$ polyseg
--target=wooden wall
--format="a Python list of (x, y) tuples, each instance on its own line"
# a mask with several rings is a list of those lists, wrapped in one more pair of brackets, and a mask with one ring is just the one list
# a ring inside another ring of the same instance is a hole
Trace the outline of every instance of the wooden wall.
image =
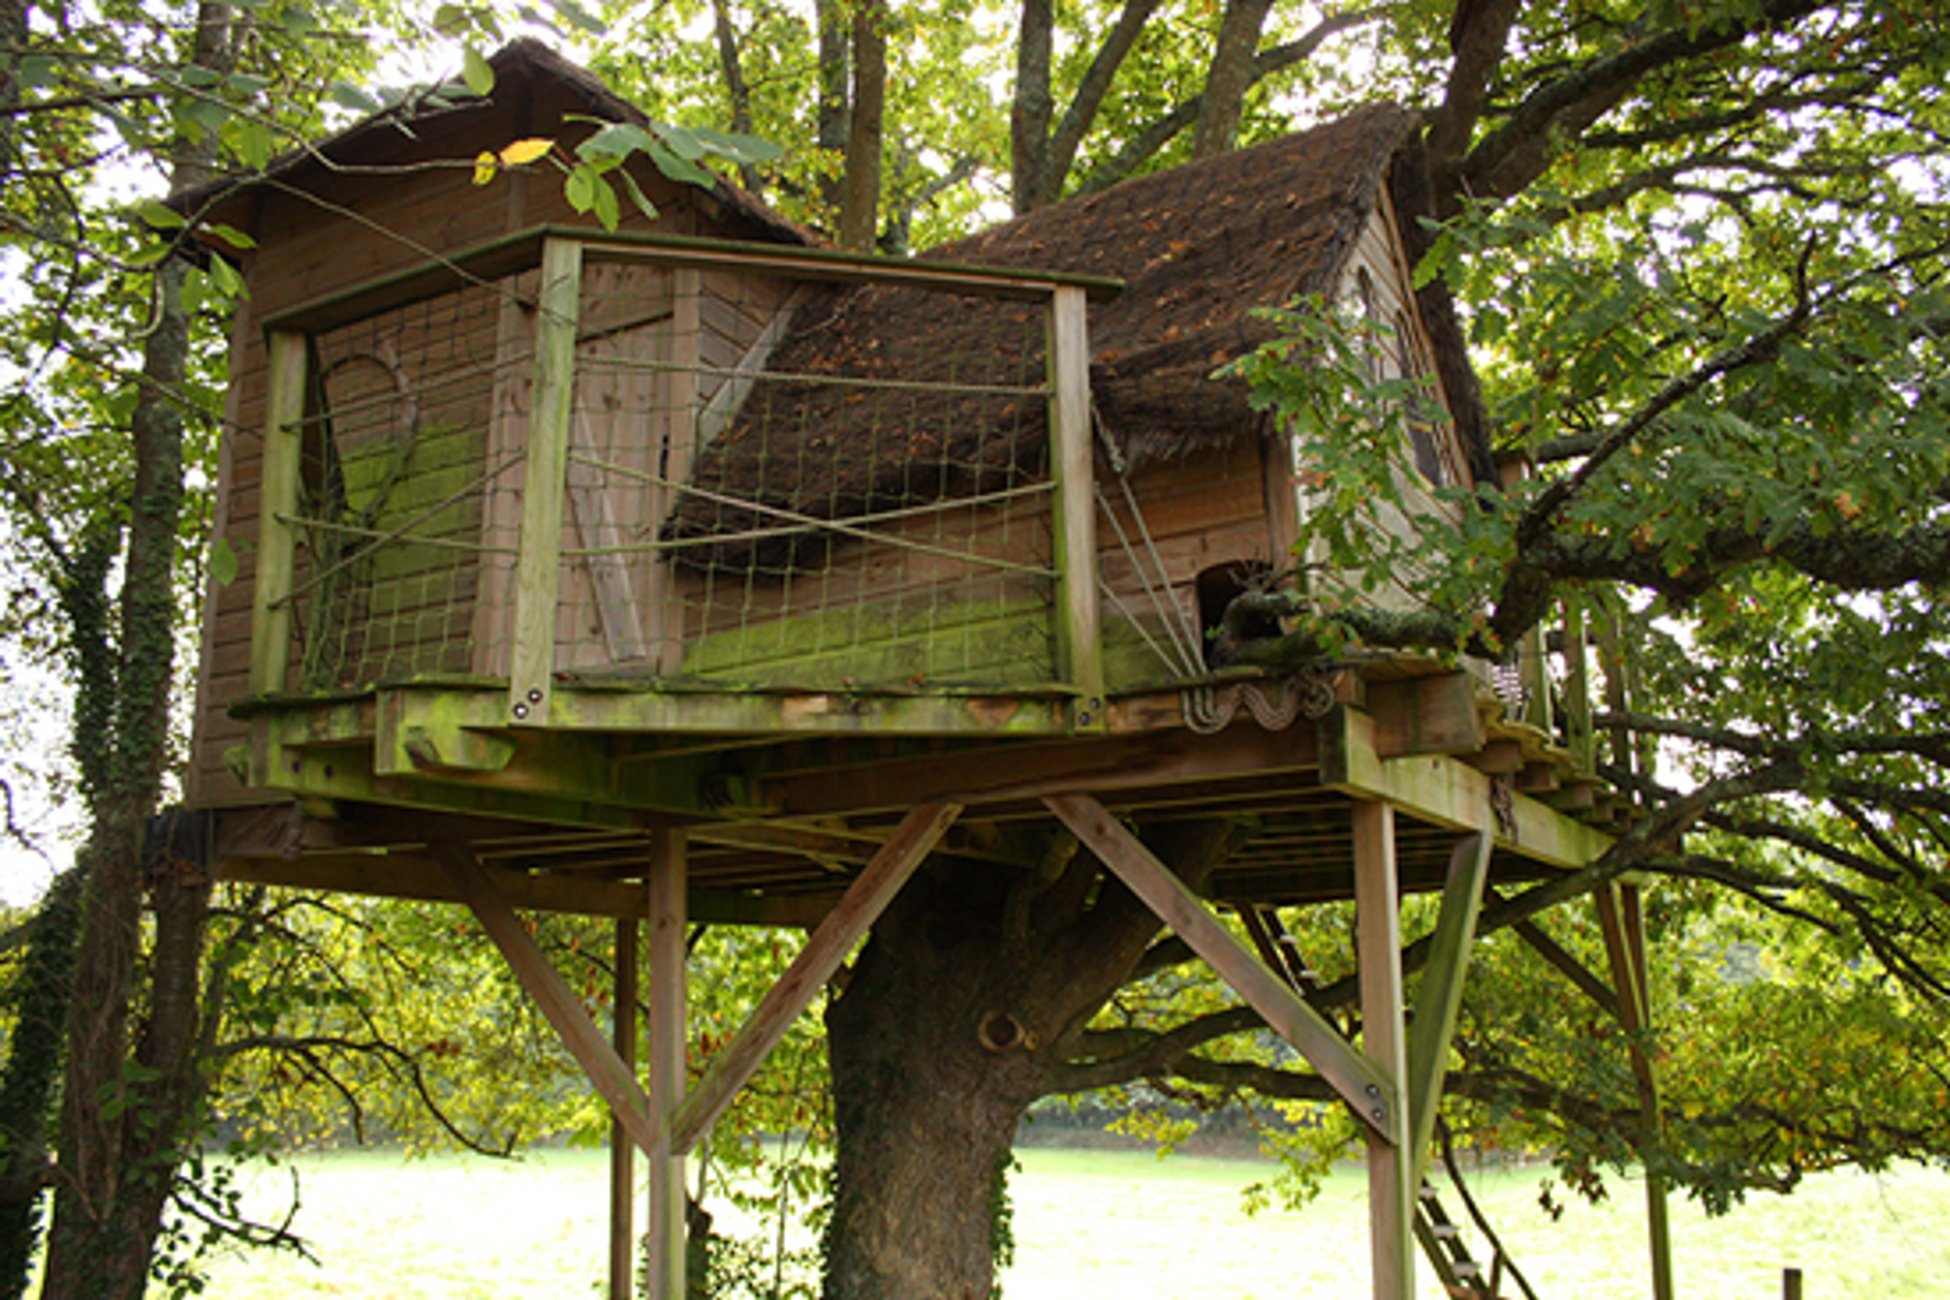
[[(1415, 377), (1424, 385), (1430, 410), (1446, 413), (1449, 403), (1435, 366), (1433, 347), (1415, 304), (1412, 276), (1391, 203), (1384, 190), (1380, 205), (1363, 227), (1343, 275), (1339, 297), (1351, 307), (1366, 308), (1372, 319), (1394, 331), (1375, 356), (1377, 378)], [(1422, 426), (1423, 447), (1403, 446), (1397, 483), (1410, 510), (1406, 513), (1384, 504), (1377, 509), (1383, 527), (1405, 538), (1417, 530), (1416, 518), (1433, 515), (1447, 509), (1430, 495), (1430, 487), (1468, 483), (1470, 472), (1453, 422), (1441, 417)], [(1287, 540), (1283, 553), (1297, 540), (1299, 522), (1309, 508), (1309, 490), (1304, 482), (1305, 448), (1288, 439), (1285, 451), (1269, 460), (1269, 474), (1285, 477), (1284, 489), (1268, 496), (1276, 531)], [(1366, 597), (1389, 607), (1414, 608), (1417, 574), (1396, 574), (1392, 585)], [(1303, 558), (1317, 568), (1324, 557), (1316, 551)], [(1436, 472), (1434, 482), (1424, 472), (1432, 467)], [(1331, 575), (1314, 581), (1333, 583)]]
[[(224, 751), (245, 741), (246, 729), (226, 711), (248, 688), (258, 497), (266, 391), (266, 354), (261, 322), (276, 313), (542, 222), (595, 227), (566, 204), (559, 175), (546, 168), (502, 175), (485, 187), (471, 184), (472, 158), (520, 137), (549, 134), (570, 147), (586, 128), (562, 120), (587, 107), (560, 86), (505, 79), (494, 100), (416, 126), (413, 138), (381, 132), (359, 144), (359, 167), (330, 174), (311, 166), (284, 174), (278, 184), (244, 192), (208, 215), (251, 234), (257, 247), (238, 256), (250, 294), (240, 306), (231, 340), (231, 381), (220, 460), (215, 530), (241, 557), (238, 577), (207, 594), (186, 797), (195, 806), (251, 800), (224, 765)], [(513, 419), (525, 423), (527, 378), (506, 363), (530, 350), (534, 317), (515, 302), (520, 285), (506, 280), (452, 298), (447, 365), (483, 365), (483, 380), (421, 413), (439, 418), (446, 446), (434, 448), (405, 496), (430, 501), (454, 463), (487, 443), (483, 431), (510, 438)], [(397, 606), (412, 629), (406, 660), (422, 671), (469, 667), (414, 648), (470, 641), (486, 656), (496, 644), (481, 621), (499, 580), (492, 564), (451, 571), (438, 582), (429, 582), (424, 569), (386, 574), (389, 600), (421, 602), (423, 619), (411, 603)], [(379, 355), (388, 334), (403, 359), (417, 347), (413, 312), (435, 324), (425, 309), (406, 308), (386, 329), (347, 329), (341, 349), (356, 360), (341, 365), (342, 386), (371, 388), (390, 367)], [(655, 229), (674, 234), (742, 235), (704, 216), (712, 201), (643, 167), (638, 182), (661, 213)], [(437, 522), (447, 530), (477, 528), (490, 545), (499, 540), (519, 480), (497, 480), (498, 492)], [(647, 229), (649, 220), (625, 202), (623, 226)], [(568, 629), (586, 626), (585, 612), (569, 608), (563, 618)], [(378, 454), (354, 476), (386, 463)], [(297, 685), (303, 664), (294, 658), (291, 682)]]

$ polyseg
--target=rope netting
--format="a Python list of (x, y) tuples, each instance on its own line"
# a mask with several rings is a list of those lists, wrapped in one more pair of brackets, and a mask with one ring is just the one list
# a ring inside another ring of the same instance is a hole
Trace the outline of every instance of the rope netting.
[(495, 501), (517, 501), (523, 445), (506, 427), (518, 392), (524, 402), (532, 338), (503, 336), (500, 287), (479, 284), (316, 334), (310, 338), (297, 513), (288, 518), (297, 538), (290, 602), (294, 640), (292, 682), (305, 689), (355, 687), (422, 674), (480, 672), (486, 649), (507, 636), (505, 621), (481, 617), (494, 592), (496, 572), (512, 572), (513, 528), (497, 528)]

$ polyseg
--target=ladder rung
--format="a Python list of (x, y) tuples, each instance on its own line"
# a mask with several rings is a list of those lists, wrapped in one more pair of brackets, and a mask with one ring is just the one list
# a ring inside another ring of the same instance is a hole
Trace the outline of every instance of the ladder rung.
[(1464, 1260), (1458, 1260), (1453, 1263), (1452, 1268), (1458, 1278), (1473, 1279), (1481, 1275), (1480, 1265), (1474, 1261)]
[(1439, 1240), (1450, 1240), (1458, 1238), (1461, 1234), (1457, 1225), (1449, 1222), (1441, 1222), (1432, 1225), (1432, 1235)]

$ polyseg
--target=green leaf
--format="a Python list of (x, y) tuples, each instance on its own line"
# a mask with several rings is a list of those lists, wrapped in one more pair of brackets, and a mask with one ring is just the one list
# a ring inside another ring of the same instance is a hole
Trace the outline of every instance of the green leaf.
[(466, 13), (460, 6), (453, 4), (441, 4), (435, 8), (432, 20), (433, 28), (444, 35), (453, 35), (461, 29), (466, 20)]
[(598, 182), (593, 169), (586, 164), (578, 166), (571, 171), (565, 181), (564, 190), (566, 200), (577, 213), (587, 213), (593, 205), (595, 188)]
[(470, 91), (479, 96), (486, 96), (491, 93), (495, 80), (493, 69), (479, 51), (470, 46), (465, 49), (463, 55), (463, 80)]
[(595, 188), (593, 205), (595, 214), (606, 230), (614, 232), (620, 223), (620, 206), (614, 187), (600, 177), (593, 177)]
[(262, 171), (271, 160), (276, 145), (271, 128), (263, 121), (253, 118), (240, 118), (237, 143), (239, 155), (250, 169)]
[(653, 142), (646, 152), (651, 160), (666, 177), (681, 183), (690, 184), (709, 189), (715, 187), (717, 179), (711, 172), (691, 161), (678, 156), (660, 142)]
[(185, 218), (159, 200), (153, 198), (144, 201), (136, 208), (135, 215), (146, 224), (157, 230), (174, 230), (183, 228), (186, 224)]
[(558, 15), (585, 33), (596, 36), (601, 36), (607, 34), (607, 25), (584, 9), (573, 0), (550, 0), (550, 6)]
[(636, 151), (647, 152), (657, 146), (657, 138), (639, 127), (626, 123), (606, 123), (579, 144), (576, 151), (579, 157), (592, 161), (599, 158), (621, 159)]
[(248, 293), (241, 275), (227, 260), (221, 257), (212, 257), (208, 264), (208, 274), (218, 289), (230, 297), (247, 297)]
[(239, 571), (239, 555), (228, 538), (219, 537), (212, 543), (208, 563), (208, 571), (211, 578), (219, 587), (227, 587), (237, 579)]
[(204, 228), (208, 233), (222, 240), (234, 248), (245, 250), (254, 249), (258, 242), (250, 235), (232, 226), (222, 223), (209, 223)]
[(776, 162), (784, 156), (784, 149), (771, 141), (747, 134), (723, 132), (707, 128), (691, 128), (688, 133), (709, 152), (737, 163), (753, 165), (764, 165)]
[(341, 106), (354, 111), (370, 114), (383, 111), (385, 104), (362, 88), (349, 82), (334, 82), (327, 92), (328, 98)]
[(620, 169), (619, 175), (633, 203), (646, 219), (655, 222), (659, 216), (659, 211), (644, 193), (635, 178), (628, 169)]
[(55, 85), (59, 80), (59, 64), (54, 58), (38, 55), (29, 55), (22, 58), (17, 66), (17, 74), (21, 87), (27, 89), (40, 89)]

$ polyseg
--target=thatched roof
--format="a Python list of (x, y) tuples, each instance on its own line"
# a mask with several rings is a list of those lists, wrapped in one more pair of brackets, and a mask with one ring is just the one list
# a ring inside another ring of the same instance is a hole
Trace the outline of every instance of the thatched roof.
[[(1125, 292), (1092, 308), (1092, 393), (1104, 423), (1130, 467), (1192, 455), (1259, 432), (1243, 383), (1212, 380), (1212, 372), (1272, 336), (1252, 311), (1310, 293), (1331, 294), (1414, 118), (1392, 105), (1376, 105), (1307, 132), (1126, 182), (1101, 193), (1051, 206), (931, 251), (928, 258), (1119, 278)], [(741, 419), (701, 455), (693, 480), (708, 490), (818, 517), (844, 517), (969, 492), (1042, 460), (1046, 450), (1045, 413), (1035, 399), (874, 397), (854, 389), (782, 382), (762, 386)], [(996, 308), (925, 291), (877, 285), (835, 291), (802, 312), (767, 366), (776, 373), (865, 375), (889, 378), (946, 377), (943, 367), (997, 350)], [(776, 521), (691, 496), (666, 529), (672, 537), (745, 531)], [(1033, 307), (1015, 308), (1016, 339), (1032, 347), (1021, 373), (1040, 379), (1043, 363)], [(754, 557), (749, 542), (688, 549), (686, 559), (736, 563)]]
[[(552, 83), (567, 91), (581, 113), (608, 121), (645, 125), (648, 119), (640, 108), (609, 90), (597, 77), (534, 38), (520, 37), (507, 44), (487, 59), (495, 74), (494, 87), (486, 97), (456, 99), (446, 107), (431, 108), (415, 98), (366, 117), (328, 137), (274, 158), (260, 174), (219, 178), (169, 199), (170, 205), (182, 213), (198, 212), (270, 180), (301, 186), (310, 177), (328, 175), (330, 167), (386, 163), (426, 150), (414, 132), (435, 122), (480, 114), (498, 103), (520, 103), (539, 83)], [(822, 242), (816, 234), (776, 213), (758, 197), (721, 178), (707, 193), (736, 233), (744, 237), (775, 242), (816, 244)], [(483, 149), (507, 143), (503, 140), (483, 141)]]

